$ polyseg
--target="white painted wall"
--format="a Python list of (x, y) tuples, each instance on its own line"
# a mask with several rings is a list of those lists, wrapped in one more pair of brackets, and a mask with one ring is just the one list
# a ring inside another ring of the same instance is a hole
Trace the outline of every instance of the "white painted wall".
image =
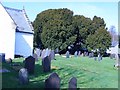
[(14, 54), (15, 48), (14, 49), (15, 45), (15, 30), (16, 26), (12, 19), (11, 18), (1, 4), (0, 5), (0, 53), (5, 53), (5, 57), (6, 59), (11, 58), (13, 59), (14, 58)]
[(21, 55), (25, 57), (29, 57), (27, 56), (32, 55), (33, 49), (33, 34), (29, 34), (25, 33), (16, 32), (16, 36), (15, 40), (16, 38), (15, 47), (15, 54), (17, 55)]

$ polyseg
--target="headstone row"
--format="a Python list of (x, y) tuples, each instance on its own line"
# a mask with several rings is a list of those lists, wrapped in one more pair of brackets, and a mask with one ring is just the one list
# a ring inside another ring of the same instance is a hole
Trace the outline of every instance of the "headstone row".
[(42, 65), (44, 73), (45, 72), (49, 72), (51, 69), (51, 60), (55, 59), (55, 54), (54, 50), (46, 49), (45, 51), (45, 48), (42, 52), (41, 56), (42, 60)]
[[(60, 80), (61, 82), (59, 75), (58, 77), (57, 73), (52, 73), (45, 81), (45, 90), (55, 90), (53, 89), (57, 90), (55, 89), (60, 90)], [(77, 90), (77, 79), (74, 77), (72, 77), (69, 82), (69, 86), (68, 90)]]

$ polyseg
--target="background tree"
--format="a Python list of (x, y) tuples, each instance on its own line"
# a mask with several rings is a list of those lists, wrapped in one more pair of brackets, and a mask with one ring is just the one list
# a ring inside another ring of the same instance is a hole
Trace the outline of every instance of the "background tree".
[[(65, 49), (67, 46), (74, 43), (76, 39), (76, 35), (74, 35), (74, 28), (72, 24), (73, 14), (73, 12), (68, 9), (64, 8), (65, 9), (51, 9), (41, 12), (43, 13), (38, 14), (36, 20), (34, 21), (35, 35), (36, 37), (38, 33), (40, 34), (41, 34), (39, 38), (40, 38), (45, 48), (49, 48), (54, 49), (59, 48), (59, 50)], [(42, 26), (42, 32), (40, 33), (38, 31), (40, 26), (41, 28)], [(37, 40), (35, 37), (35, 42), (37, 42)], [(41, 42), (37, 43), (38, 44)]]
[(86, 38), (87, 47), (89, 50), (93, 50), (96, 51), (97, 50), (102, 54), (110, 47), (111, 43), (111, 38), (110, 34), (107, 30), (102, 27), (101, 27), (93, 34), (95, 35), (89, 35), (87, 39)]
[(64, 9), (49, 9), (42, 12), (38, 14), (34, 22), (33, 21), (34, 29), (34, 45), (40, 47), (49, 48), (54, 49), (58, 48), (60, 50), (66, 49), (68, 46), (72, 45), (74, 46), (72, 46), (74, 50), (71, 51), (78, 50), (79, 48), (84, 49), (82, 48), (87, 48), (90, 50), (94, 49), (98, 49), (103, 52), (104, 51), (110, 46), (111, 41), (111, 37), (109, 36), (109, 32), (107, 32), (106, 25), (103, 18), (95, 16), (94, 16), (92, 20), (89, 18), (85, 17), (82, 15), (77, 15), (73, 16), (73, 11), (70, 10), (66, 8), (62, 8)]

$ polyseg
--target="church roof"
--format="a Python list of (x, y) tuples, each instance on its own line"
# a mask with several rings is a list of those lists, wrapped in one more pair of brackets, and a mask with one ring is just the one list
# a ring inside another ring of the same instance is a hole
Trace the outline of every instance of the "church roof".
[(13, 20), (17, 26), (16, 31), (17, 32), (28, 33), (32, 34), (33, 32), (33, 28), (31, 23), (28, 18), (24, 9), (22, 10), (16, 9), (5, 7), (3, 8), (5, 8), (7, 12)]

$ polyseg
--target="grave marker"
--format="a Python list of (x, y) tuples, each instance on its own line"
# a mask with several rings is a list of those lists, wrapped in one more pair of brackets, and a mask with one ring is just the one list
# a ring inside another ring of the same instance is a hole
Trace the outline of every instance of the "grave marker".
[(66, 54), (66, 58), (69, 58), (69, 51), (67, 51)]
[(60, 90), (60, 78), (56, 73), (52, 73), (45, 81), (45, 90), (50, 89), (50, 90), (54, 90), (55, 89)]
[(42, 59), (42, 63), (43, 71), (45, 72), (49, 72), (51, 69), (51, 61), (48, 56)]
[(70, 79), (69, 84), (69, 89), (67, 90), (77, 90), (77, 79), (74, 77)]
[(24, 66), (27, 70), (29, 74), (33, 74), (34, 73), (35, 63), (35, 58), (34, 58), (31, 56), (30, 56), (26, 58), (24, 62), (25, 66)]
[(75, 57), (77, 57), (77, 51), (75, 51), (74, 56)]
[(29, 83), (28, 73), (27, 69), (23, 68), (21, 70), (20, 68), (19, 75), (19, 80), (20, 84), (24, 85)]

